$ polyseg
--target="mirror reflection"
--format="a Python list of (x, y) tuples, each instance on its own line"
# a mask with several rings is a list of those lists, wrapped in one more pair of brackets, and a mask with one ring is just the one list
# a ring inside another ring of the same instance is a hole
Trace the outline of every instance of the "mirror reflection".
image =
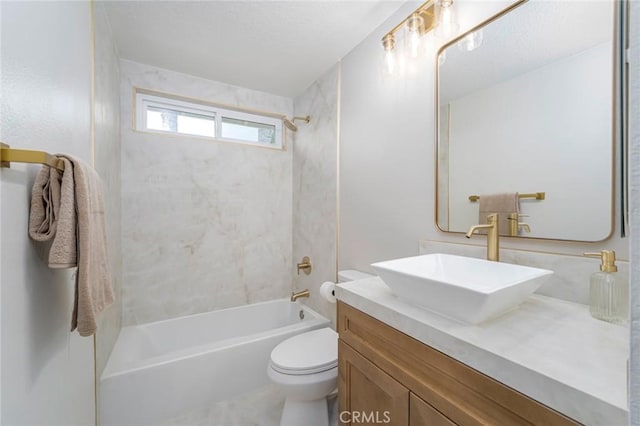
[(486, 222), (486, 213), (499, 212), (501, 235), (566, 240), (597, 241), (606, 239), (612, 231), (613, 206), (614, 102), (614, 31), (613, 2), (572, 2), (525, 2), (442, 48), (439, 54), (437, 75), (438, 117), (437, 225), (442, 231), (465, 232), (472, 225)]

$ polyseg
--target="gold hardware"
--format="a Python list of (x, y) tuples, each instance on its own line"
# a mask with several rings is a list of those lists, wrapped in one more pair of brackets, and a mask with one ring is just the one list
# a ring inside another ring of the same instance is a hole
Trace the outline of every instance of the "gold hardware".
[(492, 213), (487, 216), (487, 224), (481, 225), (475, 225), (470, 228), (466, 234), (466, 238), (470, 238), (479, 229), (488, 229), (487, 238), (487, 259), (491, 261), (499, 261), (499, 238), (498, 213)]
[(420, 35), (425, 34), (436, 26), (435, 5), (435, 0), (429, 0), (420, 6), (413, 12), (388, 32), (382, 39), (382, 44), (385, 51), (392, 51), (395, 45), (395, 38), (394, 34), (406, 24), (404, 23), (410, 23), (415, 26), (418, 21), (422, 18), (422, 26), (420, 29)]
[(59, 158), (43, 151), (37, 151), (17, 149), (11, 149), (8, 144), (0, 143), (0, 159), (1, 167), (10, 168), (10, 162), (31, 163), (47, 165), (62, 171), (64, 170), (64, 162)]
[(519, 232), (521, 229), (530, 234), (531, 229), (529, 224), (519, 221), (521, 217), (527, 217), (527, 215), (520, 214), (513, 212), (508, 214), (509, 228), (509, 236), (519, 236)]
[(296, 293), (294, 292), (293, 292), (290, 299), (291, 302), (295, 302), (298, 298), (306, 297), (307, 299), (310, 295), (310, 291), (307, 289), (304, 290)]
[(310, 262), (310, 258), (308, 256), (304, 256), (301, 263), (297, 263), (297, 272), (299, 276), (301, 270), (303, 270), (306, 275), (310, 274), (312, 270), (312, 266)]
[(601, 253), (584, 253), (584, 256), (591, 257), (596, 257), (601, 258), (601, 262), (600, 269), (603, 272), (617, 272), (618, 269), (615, 263), (616, 259), (615, 252), (614, 250), (601, 250)]
[(395, 45), (395, 37), (393, 33), (389, 33), (384, 36), (382, 40), (383, 48), (386, 51), (390, 51), (394, 49)]
[[(528, 199), (545, 200), (546, 196), (546, 192), (535, 192), (537, 193), (519, 194), (518, 193), (518, 198), (521, 199), (525, 198)], [(471, 202), (475, 202), (479, 200), (481, 196), (475, 195), (470, 195), (468, 198)]]

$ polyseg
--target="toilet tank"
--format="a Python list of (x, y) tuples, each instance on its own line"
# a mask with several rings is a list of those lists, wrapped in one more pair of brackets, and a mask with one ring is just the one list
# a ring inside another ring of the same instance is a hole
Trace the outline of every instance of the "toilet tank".
[(363, 272), (355, 270), (342, 270), (338, 272), (338, 282), (342, 282), (353, 281), (373, 277), (373, 275)]

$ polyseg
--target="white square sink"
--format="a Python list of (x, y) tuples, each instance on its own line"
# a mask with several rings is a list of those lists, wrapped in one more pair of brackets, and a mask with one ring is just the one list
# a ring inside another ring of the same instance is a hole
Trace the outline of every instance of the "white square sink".
[(446, 316), (468, 323), (477, 324), (500, 315), (519, 305), (543, 283), (553, 272), (548, 270), (446, 254), (430, 254), (375, 263), (371, 265), (382, 279), (398, 297), (412, 304), (418, 305)]

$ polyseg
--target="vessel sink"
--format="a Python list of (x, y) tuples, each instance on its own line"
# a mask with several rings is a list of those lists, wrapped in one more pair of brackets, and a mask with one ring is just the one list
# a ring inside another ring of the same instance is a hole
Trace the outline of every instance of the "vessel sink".
[(468, 323), (477, 324), (500, 315), (516, 307), (538, 288), (553, 272), (548, 270), (446, 254), (429, 254), (375, 263), (371, 265), (382, 279), (399, 298), (449, 317)]

